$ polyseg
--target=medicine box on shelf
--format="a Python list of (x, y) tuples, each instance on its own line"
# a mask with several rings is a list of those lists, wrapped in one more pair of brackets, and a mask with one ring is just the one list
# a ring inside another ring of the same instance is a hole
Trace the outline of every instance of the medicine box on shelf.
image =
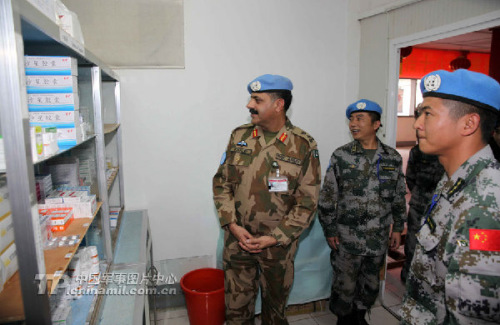
[(78, 91), (77, 84), (77, 76), (70, 76), (46, 75), (48, 76), (40, 75), (27, 75), (26, 78), (27, 91), (30, 95), (30, 93), (74, 93)]
[(28, 94), (28, 109), (30, 112), (45, 111), (64, 111), (79, 110), (79, 97), (77, 93), (45, 93), (43, 94)]
[(69, 75), (78, 76), (78, 69), (77, 60), (74, 58), (66, 56), (25, 56), (25, 71), (26, 75)]

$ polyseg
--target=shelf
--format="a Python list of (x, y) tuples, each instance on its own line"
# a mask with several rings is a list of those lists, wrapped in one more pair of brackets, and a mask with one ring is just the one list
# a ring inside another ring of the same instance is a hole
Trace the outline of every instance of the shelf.
[(34, 160), (33, 163), (34, 165), (39, 164), (46, 161), (58, 156), (59, 156), (64, 153), (74, 149), (82, 145), (95, 138), (95, 135), (92, 135), (90, 136), (84, 140), (78, 143), (74, 146), (73, 147), (61, 150), (59, 150), (53, 155), (49, 157), (44, 157), (37, 160)]
[[(74, 146), (70, 148), (59, 150), (54, 155), (47, 157), (43, 157), (36, 160), (33, 160), (33, 164), (36, 165), (49, 160), (53, 158), (61, 155), (80, 146), (80, 145), (84, 144), (93, 139), (97, 136), (93, 135), (92, 135), (90, 136), (84, 140), (78, 143)], [(6, 169), (0, 169), (0, 173), (6, 173)]]
[(104, 134), (109, 134), (117, 130), (120, 125), (120, 124), (116, 123), (118, 124), (104, 124)]
[[(120, 113), (120, 83), (117, 74), (77, 40), (64, 31), (52, 20), (40, 12), (33, 3), (42, 3), (47, 1), (19, 0), (0, 0), (0, 52), (6, 55), (0, 55), (0, 82), (6, 90), (0, 101), (0, 120), (6, 146), (6, 162), (9, 166), (9, 188), (15, 236), (18, 240), (17, 247), (19, 270), (5, 285), (0, 295), (0, 323), (22, 321), (31, 324), (51, 325), (50, 295), (63, 280), (64, 273), (92, 223), (101, 231), (100, 239), (96, 239), (103, 247), (99, 252), (109, 264), (113, 259), (112, 236), (109, 225), (109, 194), (119, 191), (120, 199), (118, 205), (123, 206), (123, 178), (118, 177), (122, 172)], [(70, 148), (66, 147), (47, 158), (30, 157), (29, 125), (26, 118), (28, 112), (24, 74), (24, 55), (45, 56), (68, 56), (76, 59), (79, 68), (78, 79), (80, 94), (80, 102), (89, 108), (89, 121), (96, 133)], [(43, 169), (44, 165), (62, 155), (69, 155), (74, 148), (83, 149), (83, 156), (95, 160), (96, 181), (91, 192), (102, 202), (98, 203), (99, 218), (95, 215), (91, 218), (73, 220), (65, 232), (56, 233), (56, 237), (77, 235), (81, 238), (74, 246), (43, 250), (39, 241), (40, 234), (34, 233), (33, 222), (37, 222), (37, 213), (31, 202), (36, 193), (31, 172)], [(38, 294), (39, 289), (34, 276), (44, 272), (47, 288), (42, 294)], [(107, 155), (120, 167), (112, 170), (107, 178), (106, 167)], [(110, 153), (106, 151), (106, 140), (117, 144), (117, 149)], [(99, 308), (101, 299), (92, 299), (90, 313)], [(117, 123), (104, 125), (105, 112), (114, 114), (107, 120)], [(3, 165), (0, 173), (7, 173)], [(116, 178), (120, 178), (117, 187)]]
[(98, 66), (104, 71), (103, 79), (108, 80), (117, 80), (117, 75), (91, 52), (80, 44), (67, 33), (62, 30), (59, 26), (44, 15), (32, 5), (25, 0), (17, 0), (13, 2), (15, 10), (22, 13), (21, 16), (22, 24), (21, 29), (24, 42), (24, 51), (26, 55), (65, 55), (78, 58), (78, 62), (79, 66)]
[(113, 167), (109, 170), (112, 170), (112, 172), (108, 178), (107, 176), (107, 187), (108, 191), (115, 180), (118, 174), (119, 168), (117, 167)]
[[(103, 203), (98, 202), (96, 211), (93, 218), (78, 218), (73, 220), (66, 231), (56, 233), (55, 237), (81, 235), (77, 245), (67, 247), (63, 247), (44, 251), (44, 255), (46, 268), (48, 291), (50, 295), (53, 292), (77, 250), (90, 225), (100, 209)], [(16, 272), (6, 283), (2, 292), (0, 292), (0, 323), (23, 320), (24, 318), (24, 313), (19, 276), (19, 272)], [(60, 275), (53, 277), (58, 270)]]
[(63, 247), (44, 251), (47, 277), (50, 281), (50, 275), (53, 275), (57, 272), (62, 274), (52, 277), (52, 283), (48, 292), (52, 293), (57, 285), (58, 282), (67, 268), (70, 262), (77, 250), (90, 225), (100, 209), (103, 203), (98, 202), (97, 208), (93, 218), (78, 218), (73, 220), (67, 230), (55, 233), (54, 237), (70, 236), (75, 235), (81, 235), (77, 245), (67, 247)]

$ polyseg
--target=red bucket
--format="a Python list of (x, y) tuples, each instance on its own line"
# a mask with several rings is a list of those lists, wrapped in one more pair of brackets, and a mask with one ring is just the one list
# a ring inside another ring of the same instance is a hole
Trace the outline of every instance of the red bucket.
[(185, 296), (186, 303), (189, 319), (191, 325), (222, 325), (225, 320), (224, 285), (224, 273), (221, 269), (203, 268), (186, 273), (181, 279), (180, 284)]

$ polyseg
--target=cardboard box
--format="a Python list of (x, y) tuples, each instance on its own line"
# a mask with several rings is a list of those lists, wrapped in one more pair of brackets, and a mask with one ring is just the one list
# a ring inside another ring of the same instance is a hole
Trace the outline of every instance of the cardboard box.
[(73, 209), (69, 208), (62, 208), (60, 209), (55, 209), (49, 212), (51, 229), (52, 232), (58, 232), (66, 230), (69, 225), (70, 225), (74, 218), (74, 216)]
[(25, 56), (25, 71), (26, 75), (67, 75), (78, 76), (78, 67), (77, 60), (74, 58), (66, 56)]
[(10, 212), (8, 212), (8, 213), (0, 217), (0, 252), (2, 251), (14, 241), (14, 235), (13, 222), (12, 217)]
[(27, 90), (28, 94), (39, 93), (73, 93), (78, 92), (77, 83), (77, 76), (43, 76), (37, 75), (35, 76), (26, 76), (26, 82)]
[(53, 0), (26, 0), (29, 2), (45, 15), (55, 23), (57, 22), (56, 12), (55, 7), (55, 1)]
[(79, 203), (79, 207), (80, 213), (78, 217), (79, 218), (92, 218), (95, 212), (96, 212), (97, 206), (96, 195), (91, 195), (89, 196), (83, 197), (81, 202)]
[(83, 141), (83, 134), (81, 128), (78, 126), (73, 127), (69, 126), (59, 126), (57, 129), (58, 140), (58, 144), (61, 149), (66, 149), (66, 148), (74, 146), (79, 143)]
[(28, 94), (28, 108), (30, 112), (43, 111), (58, 111), (79, 110), (79, 97), (77, 93), (49, 93), (47, 94)]
[(78, 159), (74, 157), (60, 157), (57, 159), (49, 161), (49, 171), (52, 177), (53, 184), (56, 186), (61, 185), (80, 186), (79, 182)]
[(16, 247), (13, 241), (5, 250), (0, 253), (0, 262), (3, 268), (2, 273), (3, 283), (7, 282), (18, 269), (18, 262), (17, 258)]
[(44, 157), (50, 157), (54, 155), (58, 152), (59, 149), (57, 137), (57, 128), (55, 127), (49, 127), (47, 128), (43, 128), (42, 138), (43, 144), (43, 153)]
[(74, 127), (79, 124), (80, 120), (78, 111), (37, 111), (35, 112), (29, 112), (29, 117), (30, 125), (34, 126), (38, 125), (48, 127), (57, 127), (59, 126)]

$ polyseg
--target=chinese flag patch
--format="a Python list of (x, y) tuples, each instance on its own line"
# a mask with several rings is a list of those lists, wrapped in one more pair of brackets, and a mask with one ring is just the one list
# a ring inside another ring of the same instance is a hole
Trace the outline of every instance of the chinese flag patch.
[(469, 229), (469, 241), (471, 250), (494, 251), (500, 251), (500, 230), (486, 229)]

